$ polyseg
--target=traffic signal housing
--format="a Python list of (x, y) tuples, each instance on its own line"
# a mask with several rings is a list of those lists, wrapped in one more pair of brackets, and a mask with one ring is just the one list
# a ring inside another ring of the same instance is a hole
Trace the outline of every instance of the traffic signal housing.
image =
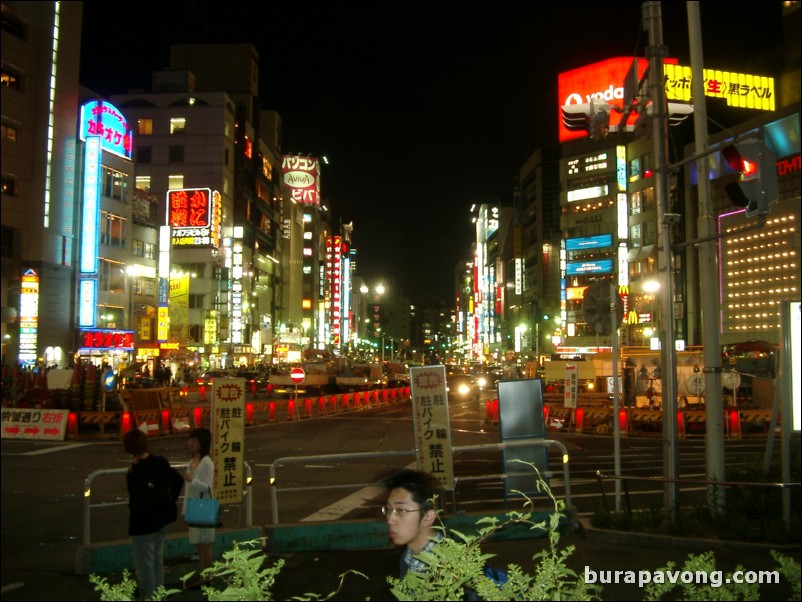
[(733, 204), (746, 209), (745, 216), (750, 217), (767, 214), (769, 210), (769, 206), (778, 199), (778, 179), (775, 154), (760, 140), (745, 140), (728, 146), (722, 149), (722, 154), (732, 170), (740, 174), (739, 180), (726, 185), (725, 190)]
[[(606, 281), (597, 281), (588, 286), (584, 291), (582, 304), (584, 317), (593, 332), (605, 336), (612, 333), (610, 298), (610, 283)], [(623, 319), (623, 303), (619, 295), (615, 295), (616, 317), (617, 323)]]

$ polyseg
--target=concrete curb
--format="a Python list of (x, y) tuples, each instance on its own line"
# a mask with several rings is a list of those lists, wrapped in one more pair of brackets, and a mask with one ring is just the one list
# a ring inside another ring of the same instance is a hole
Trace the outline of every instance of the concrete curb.
[(579, 520), (582, 530), (589, 541), (666, 548), (688, 548), (697, 549), (701, 551), (722, 549), (741, 550), (753, 550), (758, 549), (784, 551), (800, 551), (802, 546), (798, 544), (776, 544), (727, 540), (693, 538), (634, 532), (603, 529), (592, 527), (587, 519), (581, 518)]
[[(130, 538), (86, 545), (78, 545), (76, 552), (75, 573), (79, 575), (120, 573), (124, 568), (133, 568), (133, 561)], [(213, 550), (215, 557), (219, 557), (222, 552), (233, 548), (235, 543), (245, 542), (259, 539), (262, 535), (262, 528), (245, 528), (241, 529), (217, 529)], [(168, 535), (165, 541), (164, 555), (165, 559), (190, 556), (196, 553), (196, 546), (188, 542), (188, 535)]]

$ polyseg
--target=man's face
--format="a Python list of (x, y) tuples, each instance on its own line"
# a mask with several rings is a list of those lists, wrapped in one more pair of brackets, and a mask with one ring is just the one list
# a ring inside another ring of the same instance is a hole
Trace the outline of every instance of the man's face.
[[(413, 501), (411, 493), (403, 488), (391, 489), (386, 505), (386, 517), (390, 538), (393, 543), (400, 546), (407, 546), (415, 553), (419, 552), (428, 541), (433, 534), (432, 524), (434, 511), (425, 512), (420, 505)], [(405, 509), (409, 512), (401, 512)], [(396, 512), (390, 510), (395, 508)]]

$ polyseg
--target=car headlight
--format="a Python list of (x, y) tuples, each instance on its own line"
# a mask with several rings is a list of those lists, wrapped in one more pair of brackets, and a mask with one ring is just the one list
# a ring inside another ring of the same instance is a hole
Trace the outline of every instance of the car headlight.
[(470, 388), (468, 385), (462, 384), (458, 386), (457, 392), (461, 395), (466, 395), (470, 392)]
[(480, 387), (485, 387), (487, 384), (487, 379), (484, 377), (480, 377), (477, 382)]

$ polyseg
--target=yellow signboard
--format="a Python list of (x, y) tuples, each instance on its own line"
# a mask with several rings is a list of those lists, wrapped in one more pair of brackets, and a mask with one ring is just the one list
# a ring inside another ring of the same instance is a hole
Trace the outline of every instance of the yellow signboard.
[(410, 367), (410, 373), (417, 461), (418, 468), (430, 474), (444, 490), (453, 490), (455, 486), (445, 375), (445, 365)]
[[(771, 111), (775, 111), (775, 93), (774, 78), (750, 74), (735, 73), (711, 69), (703, 69), (704, 95), (713, 98), (723, 98), (727, 100), (728, 106)], [(664, 64), (665, 83), (666, 93), (668, 101), (690, 102), (692, 97), (691, 87), (692, 75), (691, 68), (687, 66)]]
[(221, 504), (241, 502), (245, 485), (244, 481), (245, 395), (245, 378), (215, 378), (212, 388), (212, 405), (213, 459), (215, 466), (214, 496)]

